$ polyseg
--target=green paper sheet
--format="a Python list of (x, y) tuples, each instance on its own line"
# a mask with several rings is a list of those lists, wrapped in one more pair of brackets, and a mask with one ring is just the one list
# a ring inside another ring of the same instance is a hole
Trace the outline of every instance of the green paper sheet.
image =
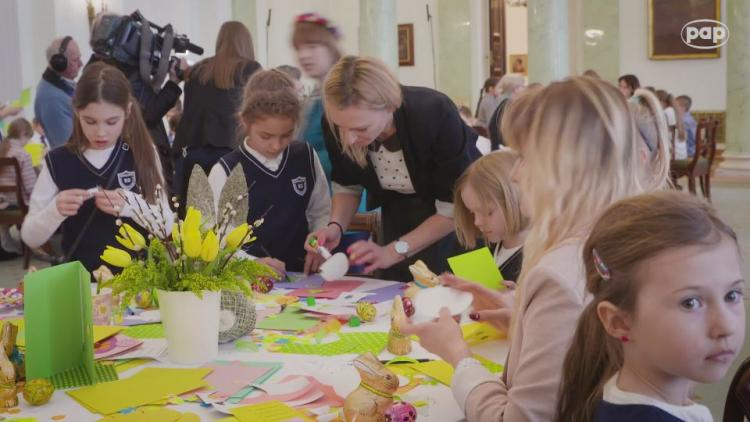
[(448, 263), (451, 269), (456, 276), (481, 284), (492, 289), (500, 289), (503, 287), (501, 283), (503, 278), (491, 253), (487, 247), (484, 247), (479, 249), (449, 258)]
[(311, 328), (320, 322), (320, 319), (307, 317), (306, 314), (298, 311), (288, 311), (277, 314), (270, 315), (265, 318), (256, 325), (256, 328), (271, 330), (296, 331), (302, 331)]
[(192, 368), (188, 369), (151, 367), (146, 368), (129, 378), (117, 381), (95, 385), (67, 392), (67, 394), (77, 401), (91, 412), (107, 415), (112, 414), (129, 407), (136, 407), (159, 401), (170, 395), (178, 395), (204, 387), (207, 383), (202, 379), (212, 371), (208, 368)]
[(148, 324), (132, 326), (124, 330), (122, 333), (133, 338), (144, 339), (165, 338), (164, 329), (161, 323), (155, 324)]
[(358, 332), (354, 333), (339, 333), (339, 340), (330, 343), (320, 344), (311, 344), (289, 343), (282, 345), (278, 351), (285, 353), (306, 354), (310, 355), (331, 356), (345, 354), (359, 354), (367, 352), (371, 352), (377, 355), (385, 348), (387, 341), (387, 333), (383, 332)]
[(26, 360), (26, 374), (28, 379), (47, 378), (79, 367), (91, 381), (96, 379), (94, 360), (90, 275), (78, 261), (55, 266), (25, 275), (24, 302)]
[(56, 389), (62, 389), (78, 387), (89, 385), (95, 383), (115, 381), (119, 379), (116, 369), (113, 365), (104, 365), (97, 363), (95, 366), (95, 373), (94, 380), (91, 380), (86, 372), (83, 368), (76, 368), (60, 373), (53, 375), (50, 380)]
[(31, 103), (31, 93), (32, 87), (28, 87), (23, 90), (22, 91), (20, 95), (19, 102), (21, 107), (26, 107), (30, 105)]

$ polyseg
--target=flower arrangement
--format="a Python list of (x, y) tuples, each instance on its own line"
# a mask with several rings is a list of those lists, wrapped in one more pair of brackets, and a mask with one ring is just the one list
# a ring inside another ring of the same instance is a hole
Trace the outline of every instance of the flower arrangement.
[[(248, 296), (252, 295), (252, 286), (277, 275), (268, 267), (251, 259), (242, 259), (240, 251), (243, 245), (255, 241), (254, 230), (264, 222), (262, 218), (250, 225), (245, 222), (234, 227), (232, 223), (240, 221), (236, 204), (247, 203), (247, 191), (224, 203), (219, 220), (210, 215), (206, 218), (200, 210), (192, 206), (188, 207), (185, 219), (168, 222), (163, 218), (162, 208), (166, 202), (162, 188), (157, 186), (156, 191), (157, 205), (143, 204), (139, 201), (133, 201), (126, 195), (120, 195), (134, 212), (135, 219), (141, 223), (147, 232), (147, 237), (130, 225), (118, 219), (117, 223), (119, 227), (116, 239), (123, 248), (109, 246), (102, 252), (101, 259), (108, 264), (122, 268), (121, 272), (103, 283), (103, 287), (111, 287), (113, 295), (125, 294), (121, 303), (124, 307), (141, 292), (153, 293), (155, 289), (177, 292), (191, 291), (201, 298), (203, 291), (240, 291)], [(179, 205), (174, 197), (175, 208)]]

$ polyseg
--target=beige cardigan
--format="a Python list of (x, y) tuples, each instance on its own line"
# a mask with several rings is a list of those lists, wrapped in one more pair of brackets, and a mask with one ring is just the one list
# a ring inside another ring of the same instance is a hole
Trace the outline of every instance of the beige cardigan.
[(452, 381), (452, 387), (455, 398), (466, 414), (468, 421), (550, 421), (554, 419), (564, 357), (574, 334), (579, 316), (590, 297), (585, 292), (585, 275), (581, 255), (584, 238), (574, 238), (564, 242), (543, 256), (520, 284), (517, 292), (520, 296), (517, 322), (513, 330), (504, 375), (499, 380), (479, 365), (459, 366)]

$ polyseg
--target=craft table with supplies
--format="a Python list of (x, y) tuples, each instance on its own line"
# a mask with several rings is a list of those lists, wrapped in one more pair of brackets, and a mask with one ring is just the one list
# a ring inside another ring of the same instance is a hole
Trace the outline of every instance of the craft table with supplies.
[[(18, 292), (7, 292), (8, 299), (0, 311), (0, 318), (18, 325), (17, 346), (26, 352), (26, 360), (46, 361), (44, 369), (54, 372), (54, 365), (71, 364), (63, 360), (78, 359), (76, 370), (50, 378), (56, 388), (51, 399), (43, 405), (33, 407), (19, 394), (18, 407), (2, 410), (5, 420), (34, 421), (174, 421), (219, 420), (229, 421), (344, 420), (344, 398), (364, 384), (360, 367), (352, 362), (370, 351), (399, 378), (399, 389), (393, 394), (397, 400), (409, 403), (417, 409), (417, 421), (457, 421), (465, 419), (450, 391), (451, 366), (425, 350), (413, 339), (407, 358), (398, 359), (386, 350), (394, 296), (404, 296), (405, 283), (351, 277), (327, 282), (316, 276), (305, 278), (296, 274), (289, 283), (278, 281), (269, 293), (255, 295), (255, 328), (250, 334), (220, 345), (217, 359), (204, 364), (183, 366), (170, 363), (159, 312), (154, 309), (131, 307), (111, 326), (94, 325), (91, 351), (80, 351), (81, 339), (75, 337), (80, 331), (81, 321), (94, 320), (107, 310), (98, 305), (96, 292), (92, 293), (91, 304), (79, 299), (75, 290), (32, 306), (47, 306), (47, 310), (26, 308), (26, 313), (19, 312)], [(472, 322), (465, 313), (460, 317), (464, 336), (478, 358), (499, 377), (507, 352), (507, 340), (489, 325)], [(51, 318), (58, 320), (45, 332), (28, 330)], [(82, 309), (80, 316), (54, 301), (61, 298)], [(81, 274), (74, 284), (83, 289), (89, 287), (88, 274)], [(68, 339), (62, 342), (52, 330), (67, 331)], [(48, 283), (49, 295), (57, 295), (55, 283)]]

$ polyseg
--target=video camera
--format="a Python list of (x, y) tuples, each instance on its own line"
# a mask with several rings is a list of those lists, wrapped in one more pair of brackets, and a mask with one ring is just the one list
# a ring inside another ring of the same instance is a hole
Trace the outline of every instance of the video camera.
[(205, 51), (200, 47), (191, 43), (187, 36), (174, 33), (172, 26), (168, 24), (162, 27), (148, 21), (137, 9), (130, 15), (103, 15), (99, 17), (92, 31), (91, 46), (95, 53), (113, 60), (122, 65), (139, 68), (141, 79), (158, 89), (169, 70), (179, 59), (169, 55), (173, 49), (178, 54), (188, 51), (201, 55)]

